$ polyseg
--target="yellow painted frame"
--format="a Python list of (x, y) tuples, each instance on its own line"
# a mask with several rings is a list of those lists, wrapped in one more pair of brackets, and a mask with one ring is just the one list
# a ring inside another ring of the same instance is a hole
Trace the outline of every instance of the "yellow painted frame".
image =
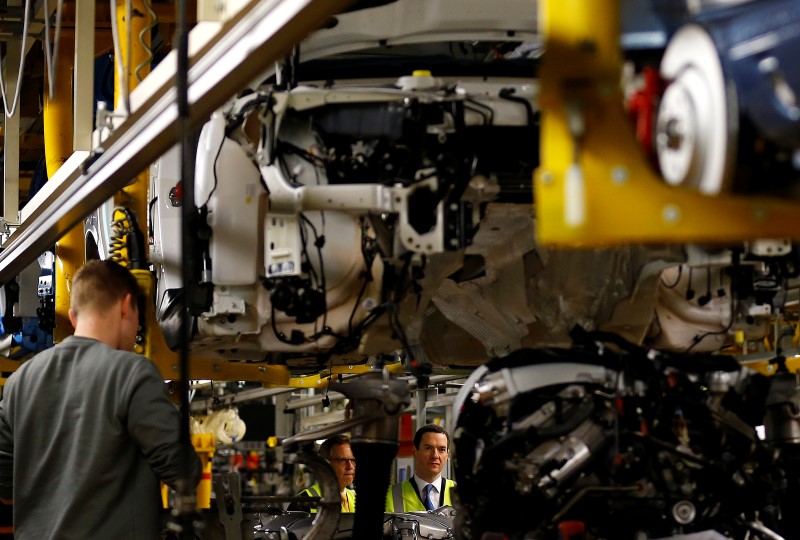
[[(376, 371), (376, 369), (367, 365), (336, 365), (329, 369), (323, 370), (318, 373), (291, 377), (286, 384), (278, 385), (264, 385), (267, 386), (276, 386), (292, 388), (322, 388), (327, 387), (330, 378), (336, 375), (361, 375)], [(396, 362), (386, 366), (389, 372), (395, 375), (400, 375), (404, 373), (404, 368), (401, 362)]]
[[(545, 50), (540, 71), (542, 124), (541, 133), (541, 163), (534, 175), (534, 188), (537, 241), (544, 245), (581, 247), (634, 243), (679, 243), (694, 242), (727, 243), (759, 238), (800, 238), (800, 203), (764, 197), (724, 196), (714, 197), (667, 185), (651, 168), (634, 138), (633, 129), (623, 110), (623, 97), (620, 89), (621, 61), (618, 0), (560, 0), (540, 2), (540, 19), (545, 39)], [(567, 223), (567, 205), (576, 203), (566, 196), (566, 174), (576, 158), (583, 175), (584, 219), (576, 224)], [(580, 110), (585, 126), (584, 134), (577, 149), (569, 129), (569, 109)]]

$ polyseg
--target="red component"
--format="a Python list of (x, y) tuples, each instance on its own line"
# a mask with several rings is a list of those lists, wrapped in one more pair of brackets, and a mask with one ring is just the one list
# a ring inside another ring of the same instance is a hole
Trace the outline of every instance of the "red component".
[(645, 436), (649, 435), (649, 429), (646, 421), (641, 415), (639, 419), (640, 423), (640, 432)]
[(585, 523), (581, 521), (572, 520), (570, 521), (563, 521), (558, 524), (559, 540), (584, 540), (586, 537), (586, 528)]
[(675, 388), (678, 386), (678, 382), (673, 372), (667, 375), (667, 382), (669, 387), (671, 388)]
[(653, 160), (655, 159), (655, 147), (653, 137), (655, 131), (654, 127), (657, 107), (665, 86), (656, 69), (652, 67), (645, 67), (642, 72), (644, 83), (643, 88), (633, 93), (628, 104), (628, 111), (635, 123), (635, 132), (636, 138), (648, 156)]
[(401, 416), (400, 425), (399, 443), (400, 444), (397, 456), (400, 457), (408, 457), (412, 456), (413, 448), (413, 437), (414, 433), (412, 417), (411, 414), (405, 414)]
[(624, 406), (624, 402), (622, 398), (618, 396), (615, 400), (615, 404), (617, 411), (620, 416), (624, 416), (625, 415)]

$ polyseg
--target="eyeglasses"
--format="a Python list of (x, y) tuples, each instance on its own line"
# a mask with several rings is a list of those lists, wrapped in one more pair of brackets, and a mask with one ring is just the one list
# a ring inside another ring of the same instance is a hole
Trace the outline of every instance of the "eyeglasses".
[(355, 466), (356, 462), (356, 458), (331, 458), (330, 461), (335, 463), (344, 464), (346, 464), (345, 465), (349, 463)]

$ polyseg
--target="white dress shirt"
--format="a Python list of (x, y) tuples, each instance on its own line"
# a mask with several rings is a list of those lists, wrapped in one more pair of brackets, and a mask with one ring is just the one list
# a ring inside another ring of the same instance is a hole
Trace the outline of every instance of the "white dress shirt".
[[(439, 490), (441, 483), (441, 474), (429, 483), (433, 484), (430, 495), (431, 500), (433, 503), (435, 508), (442, 506), (440, 500), (441, 495)], [(415, 474), (412, 478), (416, 484), (418, 491), (424, 502), (424, 498), (425, 488), (429, 482), (425, 481)]]

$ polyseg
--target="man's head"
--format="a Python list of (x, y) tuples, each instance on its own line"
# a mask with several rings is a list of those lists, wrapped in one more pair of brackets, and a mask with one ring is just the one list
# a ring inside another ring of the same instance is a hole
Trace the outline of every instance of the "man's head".
[(134, 277), (126, 268), (112, 261), (92, 260), (77, 271), (72, 280), (70, 320), (75, 328), (75, 334), (97, 339), (117, 349), (130, 350), (133, 346), (139, 322), (137, 300), (140, 290)]
[(449, 446), (449, 435), (441, 426), (429, 424), (418, 429), (414, 437), (414, 447), (413, 454), (416, 475), (428, 482), (435, 480), (442, 472), (448, 458)]
[(355, 458), (352, 451), (349, 438), (344, 435), (338, 435), (328, 439), (321, 445), (319, 455), (330, 462), (336, 474), (339, 484), (339, 489), (342, 490), (354, 481), (355, 473)]

